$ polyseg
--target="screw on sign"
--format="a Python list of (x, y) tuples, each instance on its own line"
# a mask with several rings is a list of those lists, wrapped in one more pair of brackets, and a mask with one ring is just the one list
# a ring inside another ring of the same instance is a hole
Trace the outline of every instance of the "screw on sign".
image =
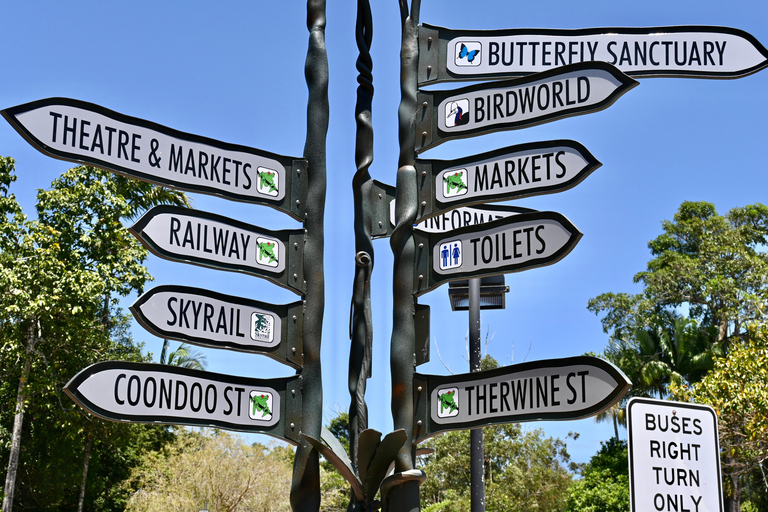
[(657, 511), (662, 512), (698, 512), (723, 510), (722, 491), (716, 414), (711, 407), (702, 405), (641, 398), (633, 398), (627, 405), (629, 440), (630, 490), (631, 510), (635, 512)]

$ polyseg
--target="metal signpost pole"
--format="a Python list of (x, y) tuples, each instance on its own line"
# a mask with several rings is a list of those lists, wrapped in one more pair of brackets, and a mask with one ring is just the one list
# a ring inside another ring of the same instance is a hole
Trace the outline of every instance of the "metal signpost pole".
[[(470, 431), (470, 467), (471, 489), (471, 512), (485, 512), (484, 452), (483, 428), (477, 428)], [(481, 360), (482, 356), (481, 343), (480, 298), (480, 278), (473, 278), (468, 280), (469, 296), (469, 350), (470, 372), (479, 372), (481, 368)]]

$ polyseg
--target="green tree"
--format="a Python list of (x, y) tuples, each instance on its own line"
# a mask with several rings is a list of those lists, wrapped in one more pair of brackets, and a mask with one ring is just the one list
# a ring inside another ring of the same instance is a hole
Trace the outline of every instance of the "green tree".
[[(61, 397), (61, 386), (78, 371), (113, 351), (112, 337), (118, 297), (142, 288), (150, 277), (142, 263), (148, 252), (120, 225), (120, 218), (136, 214), (141, 206), (157, 201), (186, 205), (184, 194), (170, 191), (161, 192), (144, 183), (131, 187), (125, 179), (88, 167), (73, 168), (54, 182), (50, 190), (38, 192), (37, 220), (28, 220), (9, 188), (15, 179), (13, 159), (0, 157), (0, 331), (3, 380), (16, 385), (15, 392), (6, 384), (2, 390), (5, 404), (0, 412), (3, 425), (12, 425), (7, 448), (8, 463), (4, 489), (3, 510), (11, 512), (20, 466), (23, 471), (22, 487), (37, 484), (26, 479), (33, 466), (42, 467), (47, 459), (20, 461), (23, 438), (51, 427), (74, 429), (80, 415), (64, 412), (72, 402)], [(47, 413), (35, 416), (32, 424), (25, 425), (25, 412), (39, 406)], [(84, 427), (81, 441), (89, 454), (92, 438)], [(31, 492), (32, 498), (46, 503), (39, 493)], [(83, 483), (88, 466), (87, 457), (83, 465)]]
[(191, 348), (187, 343), (181, 343), (176, 350), (169, 352), (170, 346), (170, 341), (164, 338), (159, 363), (191, 369), (204, 370), (207, 365), (207, 357), (199, 351)]
[(176, 440), (162, 450), (145, 453), (139, 466), (135, 468), (131, 479), (125, 485), (130, 489), (131, 497), (126, 510), (132, 512), (165, 512), (199, 510), (207, 501), (209, 509), (219, 512), (271, 512), (290, 511), (289, 495), (292, 473), (293, 451), (287, 448), (275, 447), (270, 448), (259, 444), (247, 445), (241, 438), (223, 431), (208, 430), (196, 431), (180, 428), (177, 432)]
[(601, 443), (601, 448), (590, 460), (583, 471), (581, 479), (574, 482), (568, 490), (566, 511), (571, 512), (625, 512), (629, 509), (628, 451), (626, 442), (613, 437), (607, 442)]

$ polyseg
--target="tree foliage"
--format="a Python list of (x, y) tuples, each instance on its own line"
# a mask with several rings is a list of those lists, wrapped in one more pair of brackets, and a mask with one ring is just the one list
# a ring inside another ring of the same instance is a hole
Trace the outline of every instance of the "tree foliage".
[(568, 490), (566, 511), (571, 512), (624, 512), (630, 509), (629, 496), (628, 457), (627, 442), (613, 438), (601, 444), (601, 448), (586, 466), (582, 473), (582, 479), (575, 481)]

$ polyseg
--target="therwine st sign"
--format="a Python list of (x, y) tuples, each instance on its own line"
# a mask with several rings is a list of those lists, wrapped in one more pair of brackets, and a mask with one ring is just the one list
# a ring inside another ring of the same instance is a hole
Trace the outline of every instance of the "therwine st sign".
[(52, 157), (102, 168), (130, 177), (183, 190), (215, 195), (234, 200), (271, 206), (299, 220), (304, 220), (306, 196), (306, 172), (303, 177), (300, 169), (306, 169), (306, 161), (177, 131), (155, 123), (121, 114), (91, 103), (65, 98), (49, 98), (2, 110), (3, 117), (35, 148)]
[(152, 289), (140, 297), (130, 308), (138, 322), (151, 333), (161, 338), (172, 339), (212, 348), (223, 348), (266, 355), (297, 369), (301, 369), (303, 348), (302, 339), (303, 311), (302, 301), (284, 305), (276, 305), (185, 286), (163, 285)]
[(151, 209), (129, 229), (148, 249), (158, 256), (174, 261), (184, 262), (222, 270), (242, 272), (264, 278), (300, 294), (304, 291), (302, 260), (304, 243), (302, 230), (290, 230), (272, 231), (206, 212), (171, 206), (159, 206)]
[(642, 398), (632, 398), (627, 406), (631, 512), (657, 511), (672, 512), (682, 511), (691, 512), (723, 512), (723, 506), (717, 416), (711, 406)]
[(607, 62), (634, 78), (652, 77), (737, 78), (759, 71), (768, 65), (768, 50), (749, 33), (734, 28), (705, 26), (680, 26), (637, 28), (596, 28), (572, 30), (542, 29), (476, 30), (452, 30), (425, 24), (419, 28), (419, 85), (458, 80), (500, 79), (537, 73), (572, 64), (591, 61)]
[(636, 81), (623, 74), (613, 66), (602, 62), (587, 62), (562, 67), (520, 79), (481, 84), (449, 91), (422, 91), (418, 93), (418, 103), (423, 105), (415, 131), (415, 144), (417, 151), (423, 151), (448, 140), (479, 135), (496, 131), (529, 127), (567, 117), (600, 111), (608, 107), (627, 91), (637, 85)]
[(541, 420), (561, 420), (586, 418), (600, 413), (619, 401), (631, 386), (631, 382), (619, 369), (610, 363), (595, 357), (582, 356), (530, 362), (473, 373), (445, 376), (414, 374), (414, 408), (418, 442), (444, 431), (476, 428), (493, 424)]
[(252, 379), (153, 363), (136, 363), (120, 361), (108, 361), (94, 364), (78, 373), (63, 389), (79, 405), (93, 414), (108, 420), (141, 423), (183, 424), (197, 426), (206, 426), (271, 435), (298, 445), (301, 423), (301, 389), (299, 377), (268, 379)]
[(559, 213), (531, 211), (514, 215), (488, 223), (465, 227), (448, 233), (436, 233), (424, 235), (414, 231), (414, 239), (417, 246), (415, 271), (416, 295), (421, 295), (447, 281), (520, 271), (555, 263), (564, 257), (575, 247), (582, 235), (570, 221)]
[(419, 219), (444, 214), (446, 210), (460, 206), (515, 199), (558, 192), (574, 187), (602, 164), (580, 143), (568, 140), (555, 140), (511, 146), (490, 152), (453, 160), (416, 160), (416, 167), (421, 176), (419, 180)]

